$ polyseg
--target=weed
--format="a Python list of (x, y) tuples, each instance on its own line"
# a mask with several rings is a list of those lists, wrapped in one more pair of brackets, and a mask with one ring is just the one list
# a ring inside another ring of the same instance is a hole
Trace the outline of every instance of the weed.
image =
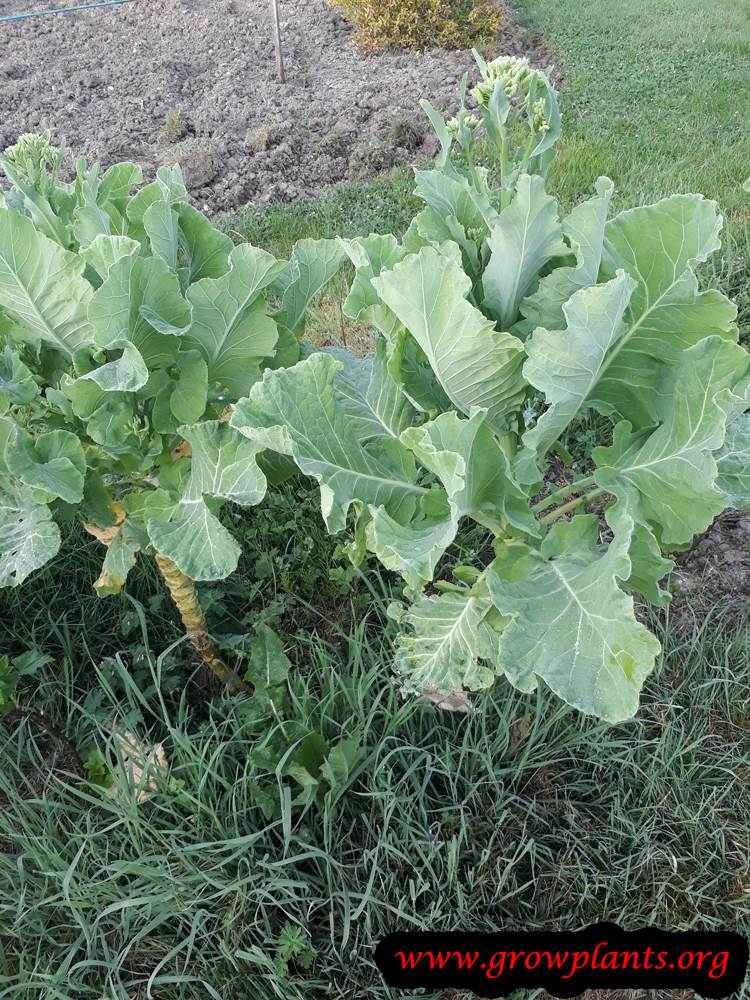
[(403, 148), (409, 151), (413, 151), (422, 143), (425, 130), (421, 124), (409, 118), (397, 118), (392, 122), (390, 136), (392, 145), (397, 148)]
[(184, 114), (181, 108), (174, 106), (169, 109), (166, 114), (162, 131), (163, 136), (166, 141), (172, 144), (176, 143), (186, 135), (187, 129)]

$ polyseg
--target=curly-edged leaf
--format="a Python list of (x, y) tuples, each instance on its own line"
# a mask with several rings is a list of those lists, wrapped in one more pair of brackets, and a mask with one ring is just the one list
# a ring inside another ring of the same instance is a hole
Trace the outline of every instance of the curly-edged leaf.
[(396, 673), (402, 677), (404, 693), (421, 694), (425, 688), (446, 694), (460, 689), (475, 690), (490, 687), (495, 679), (494, 670), (480, 664), (480, 659), (495, 660), (499, 635), (492, 621), (494, 612), (492, 602), (485, 593), (476, 594), (468, 589), (445, 592), (437, 596), (424, 596), (406, 610), (400, 621), (404, 630), (398, 638), (394, 666)]
[(135, 566), (137, 554), (140, 548), (140, 541), (126, 520), (118, 528), (107, 548), (101, 572), (94, 584), (94, 588), (100, 597), (109, 596), (120, 592), (125, 583), (128, 573)]
[(538, 327), (526, 343), (527, 359), (522, 370), (526, 379), (544, 393), (548, 407), (534, 427), (525, 433), (523, 439), (526, 446), (543, 454), (587, 404), (596, 386), (609, 354), (626, 332), (623, 318), (635, 286), (634, 280), (622, 270), (616, 278), (606, 284), (590, 286), (577, 291), (563, 307), (567, 329), (554, 331)]
[(381, 298), (393, 311), (419, 344), (443, 389), (455, 406), (468, 415), (474, 406), (488, 411), (488, 422), (495, 430), (503, 430), (509, 414), (517, 408), (526, 388), (521, 371), (523, 359), (523, 344), (510, 334), (496, 332), (494, 324), (466, 300), (465, 296), (470, 289), (470, 280), (454, 258), (427, 247), (381, 274), (373, 283)]
[(32, 340), (41, 340), (70, 358), (77, 349), (92, 342), (92, 333), (87, 312), (94, 291), (83, 276), (84, 260), (41, 234), (29, 219), (11, 210), (0, 209), (0, 307), (20, 324), (15, 331), (16, 336)]
[(508, 546), (499, 552), (490, 569), (487, 582), (496, 609), (512, 619), (501, 635), (499, 666), (514, 686), (526, 692), (534, 691), (540, 678), (565, 701), (582, 711), (614, 723), (633, 717), (638, 707), (639, 692), (661, 649), (655, 637), (635, 619), (633, 601), (618, 585), (632, 575), (628, 552), (633, 522), (629, 517), (621, 517), (620, 531), (603, 554), (597, 544), (598, 519), (592, 514), (555, 524), (543, 542), (540, 553), (534, 553), (522, 546)]
[(635, 516), (651, 525), (664, 547), (688, 543), (695, 534), (706, 530), (715, 516), (726, 507), (726, 498), (716, 486), (717, 466), (712, 452), (721, 448), (724, 440), (728, 408), (735, 398), (731, 390), (748, 372), (748, 354), (739, 346), (712, 336), (686, 350), (663, 391), (672, 401), (664, 423), (644, 439), (644, 433), (634, 433), (627, 420), (616, 425), (612, 447), (595, 449), (593, 457), (597, 467), (595, 478), (597, 485), (627, 501)]
[(633, 522), (628, 553), (631, 565), (631, 576), (621, 582), (627, 589), (642, 595), (656, 607), (666, 607), (671, 601), (671, 593), (660, 588), (659, 583), (672, 569), (674, 565), (673, 561), (663, 558), (657, 539), (648, 524), (633, 519), (626, 502), (619, 501), (605, 510), (605, 519), (616, 535), (628, 530), (629, 523)]
[(602, 257), (605, 227), (610, 203), (614, 190), (614, 183), (606, 177), (600, 177), (595, 184), (596, 196), (578, 204), (562, 222), (562, 230), (576, 256), (576, 266), (555, 268), (552, 272), (541, 279), (537, 290), (523, 301), (520, 308), (525, 319), (512, 328), (517, 335), (527, 334), (539, 326), (553, 331), (565, 326), (563, 306), (577, 290), (596, 283)]
[(501, 531), (506, 521), (519, 531), (534, 536), (538, 534), (538, 524), (528, 508), (529, 496), (512, 479), (509, 460), (486, 423), (486, 413), (478, 410), (466, 421), (453, 412), (443, 413), (432, 421), (417, 427), (410, 427), (401, 434), (401, 442), (412, 451), (419, 462), (439, 478), (460, 517), (468, 516), (494, 531)]
[(457, 173), (448, 173), (444, 168), (427, 171), (415, 170), (416, 185), (415, 194), (427, 203), (427, 207), (415, 217), (413, 225), (415, 230), (424, 241), (439, 245), (452, 240), (461, 248), (464, 263), (474, 282), (478, 280), (481, 270), (479, 248), (489, 229), (498, 220), (498, 213), (491, 205), (487, 192)]
[(120, 391), (125, 392), (132, 392), (142, 388), (148, 381), (149, 373), (145, 363), (136, 347), (127, 340), (119, 345), (112, 344), (112, 350), (121, 350), (120, 356), (80, 376), (80, 379), (85, 379), (93, 382), (106, 392)]
[(206, 408), (208, 395), (208, 367), (200, 352), (193, 350), (182, 350), (178, 353), (176, 366), (179, 377), (169, 397), (169, 403), (172, 414), (179, 422), (194, 423), (202, 417)]
[(359, 511), (365, 503), (383, 507), (398, 520), (408, 519), (413, 514), (417, 500), (428, 491), (416, 484), (416, 469), (412, 455), (396, 440), (381, 437), (363, 445), (356, 432), (356, 422), (344, 399), (336, 397), (335, 380), (343, 365), (327, 354), (317, 353), (289, 369), (265, 373), (263, 380), (253, 386), (248, 397), (238, 402), (230, 423), (261, 447), (292, 456), (300, 469), (320, 483), (323, 515), (330, 530), (339, 531), (345, 527), (348, 509), (353, 503)]
[(178, 278), (159, 257), (144, 258), (129, 254), (111, 265), (107, 278), (96, 292), (89, 308), (89, 314), (96, 342), (103, 350), (128, 340), (137, 348), (147, 366), (151, 368), (168, 365), (174, 361), (183, 335), (191, 324), (191, 307), (180, 294)]
[(206, 421), (191, 427), (181, 427), (179, 431), (182, 437), (190, 443), (192, 451), (191, 475), (186, 492), (186, 499), (197, 499), (205, 495), (223, 498), (245, 506), (254, 505), (261, 501), (266, 491), (266, 479), (257, 464), (258, 447), (224, 421)]
[(118, 393), (110, 393), (102, 396), (100, 401), (88, 417), (86, 431), (92, 439), (113, 454), (123, 454), (133, 451), (141, 452), (140, 440), (134, 434), (134, 425), (137, 420), (134, 407), (134, 398)]
[(245, 394), (260, 375), (260, 365), (263, 359), (272, 354), (277, 342), (277, 324), (266, 313), (266, 299), (261, 293), (284, 269), (285, 265), (270, 254), (245, 243), (233, 248), (229, 258), (230, 271), (218, 278), (204, 278), (188, 287), (187, 296), (192, 306), (192, 326), (184, 338), (185, 346), (201, 352), (207, 363), (209, 382), (223, 384), (233, 400)]
[(368, 237), (340, 242), (355, 267), (355, 276), (342, 310), (346, 316), (357, 321), (370, 323), (387, 336), (392, 336), (399, 324), (396, 316), (381, 300), (372, 283), (372, 279), (379, 276), (383, 270), (388, 270), (403, 259), (407, 252), (394, 235), (372, 235)]
[[(447, 162), (442, 169), (415, 170), (415, 195), (423, 200), (431, 211), (431, 218), (435, 224), (445, 224), (445, 220), (454, 219), (465, 233), (473, 232), (483, 237), (498, 218), (498, 212), (492, 207), (487, 191), (477, 184), (471, 184)], [(441, 240), (455, 238), (446, 230), (445, 234), (437, 238)]]
[(345, 399), (347, 408), (356, 422), (356, 432), (362, 442), (379, 437), (399, 438), (400, 433), (414, 422), (415, 411), (399, 385), (388, 373), (387, 343), (383, 337), (378, 337), (375, 354), (361, 359), (345, 349), (332, 348), (324, 350), (344, 366), (336, 378), (337, 397)]
[(145, 213), (151, 205), (157, 202), (166, 200), (172, 205), (187, 201), (187, 191), (185, 187), (180, 167), (176, 165), (171, 167), (162, 167), (158, 169), (156, 180), (143, 188), (127, 202), (126, 212), (130, 225), (129, 234), (135, 239), (142, 240), (146, 238), (145, 228), (143, 224)]
[(458, 528), (459, 514), (456, 506), (442, 490), (435, 488), (420, 499), (414, 514), (406, 523), (401, 523), (383, 508), (370, 505), (369, 510), (371, 518), (365, 529), (367, 547), (387, 569), (399, 573), (412, 591), (418, 591), (433, 578), (436, 567), (448, 547), (455, 539)]
[(59, 498), (69, 503), (76, 504), (82, 500), (86, 466), (86, 460), (79, 438), (73, 433), (62, 430), (49, 431), (34, 437), (6, 418), (0, 418), (0, 444), (4, 444), (0, 458), (0, 468), (3, 463), (8, 472), (27, 487), (42, 491), (50, 499)]
[(487, 242), (491, 255), (483, 275), (484, 307), (495, 316), (502, 330), (508, 330), (517, 319), (521, 302), (526, 297), (544, 265), (554, 258), (567, 256), (571, 252), (562, 239), (563, 231), (559, 221), (557, 200), (546, 194), (543, 177), (523, 174), (519, 178), (514, 199), (493, 225)]
[(415, 409), (432, 416), (450, 409), (452, 404), (430, 366), (427, 357), (411, 334), (400, 326), (393, 337), (388, 350), (387, 370), (392, 379), (398, 384)]
[(49, 507), (35, 503), (31, 489), (19, 489), (12, 492), (0, 491), (0, 587), (14, 587), (19, 585), (34, 571), (55, 556), (59, 549), (61, 540), (59, 529), (52, 519)]
[(293, 332), (297, 332), (302, 328), (307, 307), (319, 292), (323, 289), (339, 270), (344, 256), (344, 250), (336, 239), (302, 239), (295, 244), (290, 261), (285, 273), (280, 278), (283, 289), (279, 322)]
[(717, 485), (733, 508), (745, 510), (750, 509), (750, 414), (745, 413), (739, 416), (728, 426), (723, 446), (716, 456), (718, 471)]
[(478, 411), (468, 420), (460, 418), (455, 412), (445, 413), (427, 424), (406, 429), (401, 435), (401, 442), (412, 451), (419, 462), (440, 480), (445, 490), (435, 489), (421, 499), (414, 517), (402, 524), (382, 510), (370, 507), (371, 520), (366, 529), (367, 546), (387, 568), (400, 573), (414, 591), (432, 579), (438, 562), (455, 538), (461, 518), (467, 516), (498, 533), (509, 520), (516, 529), (531, 535), (538, 535), (538, 524), (528, 508), (528, 496), (512, 480), (507, 457), (485, 423), (485, 412)]
[(176, 507), (169, 522), (153, 519), (148, 520), (146, 527), (151, 542), (157, 552), (171, 559), (186, 576), (195, 581), (207, 581), (223, 579), (230, 575), (236, 568), (241, 550), (237, 542), (202, 499), (181, 501)]
[(17, 353), (12, 350), (7, 344), (0, 358), (0, 415), (5, 414), (11, 405), (21, 406), (36, 398), (39, 394), (39, 388), (30, 370), (21, 360)]
[(233, 246), (231, 238), (213, 227), (205, 216), (188, 203), (182, 203), (177, 206), (179, 221), (179, 246), (184, 262), (184, 286), (205, 278), (217, 278), (225, 274), (229, 267), (229, 256)]
[(736, 341), (736, 307), (717, 290), (699, 291), (693, 265), (704, 261), (720, 246), (719, 235), (723, 223), (714, 203), (698, 195), (678, 195), (649, 206), (625, 211), (606, 224), (601, 276), (605, 279), (613, 279), (620, 268), (626, 270), (637, 283), (625, 314), (626, 331), (608, 357), (591, 402), (604, 414), (629, 420), (635, 428), (656, 424), (660, 410), (669, 405), (663, 367), (677, 364), (684, 350), (710, 335)]
[(179, 232), (179, 217), (168, 198), (155, 200), (145, 211), (142, 222), (154, 253), (162, 259), (172, 271), (176, 271), (177, 263)]
[[(130, 491), (122, 500), (122, 505), (131, 529), (144, 532), (148, 520), (169, 521), (175, 513), (178, 502), (175, 493), (162, 488)], [(180, 486), (184, 487), (184, 482), (177, 486), (177, 491), (180, 492)], [(161, 479), (166, 478), (162, 475)]]
[(100, 233), (88, 246), (81, 248), (79, 254), (96, 273), (102, 281), (106, 279), (112, 266), (120, 259), (140, 252), (141, 244), (131, 238), (124, 236), (101, 235)]

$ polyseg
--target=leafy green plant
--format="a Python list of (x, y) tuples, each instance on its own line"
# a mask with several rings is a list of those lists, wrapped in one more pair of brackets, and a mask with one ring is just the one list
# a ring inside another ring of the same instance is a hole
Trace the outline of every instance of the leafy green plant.
[(355, 39), (363, 48), (375, 50), (391, 47), (415, 50), (422, 50), (433, 47), (455, 49), (493, 40), (504, 20), (503, 13), (495, 0), (333, 0), (333, 5), (342, 10), (353, 22), (356, 28)]
[(282, 980), (288, 978), (290, 962), (305, 970), (309, 970), (315, 958), (315, 951), (310, 944), (308, 937), (302, 929), (290, 921), (287, 921), (281, 930), (279, 934), (275, 959), (275, 966), (278, 975)]
[(52, 659), (34, 648), (20, 655), (12, 658), (6, 655), (0, 656), (0, 718), (19, 708), (18, 686), (22, 678), (36, 673)]
[[(300, 720), (300, 708), (289, 703), (288, 681), (291, 664), (285, 653), (280, 638), (266, 625), (259, 628), (250, 646), (248, 664), (245, 679), (253, 686), (253, 694), (243, 706), (243, 715), (257, 733), (257, 741), (248, 755), (250, 790), (251, 798), (269, 820), (281, 816), (282, 802), (287, 801), (290, 808), (304, 808), (315, 802), (319, 803), (327, 793), (338, 792), (349, 784), (351, 775), (364, 754), (357, 734), (331, 742)], [(278, 794), (282, 788), (281, 802)]]
[(108, 549), (96, 588), (101, 596), (119, 592), (139, 552), (153, 554), (197, 650), (212, 669), (237, 688), (240, 679), (224, 665), (208, 635), (193, 581), (222, 579), (234, 571), (241, 547), (216, 516), (225, 502), (251, 507), (263, 499), (268, 482), (285, 474), (278, 462), (265, 461), (258, 448), (228, 425), (229, 406), (248, 391), (263, 369), (296, 362), (308, 303), (338, 269), (344, 252), (334, 241), (300, 240), (287, 262), (247, 244), (237, 246), (189, 204), (179, 168), (160, 168), (155, 181), (130, 194), (142, 181), (140, 167), (121, 162), (103, 173), (79, 159), (73, 183), (60, 180), (62, 154), (45, 135), (22, 137), (0, 160), (13, 186), (0, 203), (0, 389), (0, 586), (16, 586), (56, 554), (61, 541), (56, 516), (78, 516)]
[[(737, 342), (736, 307), (716, 289), (700, 292), (693, 268), (717, 250), (722, 223), (715, 204), (698, 195), (679, 195), (608, 218), (613, 183), (600, 177), (593, 196), (560, 220), (557, 202), (544, 188), (561, 122), (550, 78), (521, 60), (504, 58), (480, 67), (477, 117), (465, 107), (466, 81), (457, 118), (447, 123), (426, 105), (443, 147), (433, 170), (417, 171), (417, 194), (426, 204), (402, 239), (379, 234), (345, 243), (356, 272), (344, 312), (378, 328), (377, 352), (365, 360), (335, 349), (313, 353), (291, 368), (267, 373), (236, 406), (230, 424), (256, 445), (290, 457), (320, 484), (322, 514), (332, 533), (353, 527), (350, 553), (358, 561), (369, 551), (404, 579), (409, 605), (391, 609), (401, 626), (394, 662), (405, 694), (425, 694), (451, 707), (466, 707), (460, 691), (487, 688), (501, 675), (528, 693), (542, 680), (571, 706), (615, 723), (635, 714), (642, 686), (661, 652), (658, 641), (634, 614), (634, 594), (662, 607), (671, 597), (659, 584), (673, 564), (662, 554), (686, 548), (729, 503), (725, 441), (743, 428), (750, 394), (750, 357)], [(548, 466), (563, 433), (590, 410), (602, 415), (590, 472), (558, 487), (546, 485)], [(454, 568), (450, 579), (441, 578), (441, 562), (466, 518), (483, 527), (492, 541), (491, 560)], [(480, 131), (494, 149), (499, 172), (477, 164)], [(579, 513), (596, 500), (595, 513)]]

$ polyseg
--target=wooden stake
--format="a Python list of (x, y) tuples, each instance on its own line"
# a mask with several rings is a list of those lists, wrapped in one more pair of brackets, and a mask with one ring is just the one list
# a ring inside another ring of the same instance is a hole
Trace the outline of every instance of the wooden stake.
[(278, 0), (270, 0), (275, 48), (275, 57), (278, 81), (284, 84), (285, 80), (285, 74), (281, 44), (281, 40), (279, 20)]

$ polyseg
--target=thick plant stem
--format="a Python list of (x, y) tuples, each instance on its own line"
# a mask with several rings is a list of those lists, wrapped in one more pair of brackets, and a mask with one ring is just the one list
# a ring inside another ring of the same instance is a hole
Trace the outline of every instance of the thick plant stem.
[(547, 524), (574, 510), (578, 506), (588, 503), (605, 492), (605, 489), (595, 489), (573, 500), (554, 510), (540, 519), (540, 524)]
[(538, 513), (553, 504), (558, 500), (590, 486), (594, 484), (594, 476), (592, 475), (568, 484), (552, 493), (531, 508), (533, 512)]
[(208, 634), (205, 619), (193, 581), (182, 572), (171, 559), (156, 552), (155, 560), (181, 618), (193, 646), (206, 664), (218, 678), (228, 684), (231, 693), (245, 692), (250, 690), (237, 673), (224, 663)]

